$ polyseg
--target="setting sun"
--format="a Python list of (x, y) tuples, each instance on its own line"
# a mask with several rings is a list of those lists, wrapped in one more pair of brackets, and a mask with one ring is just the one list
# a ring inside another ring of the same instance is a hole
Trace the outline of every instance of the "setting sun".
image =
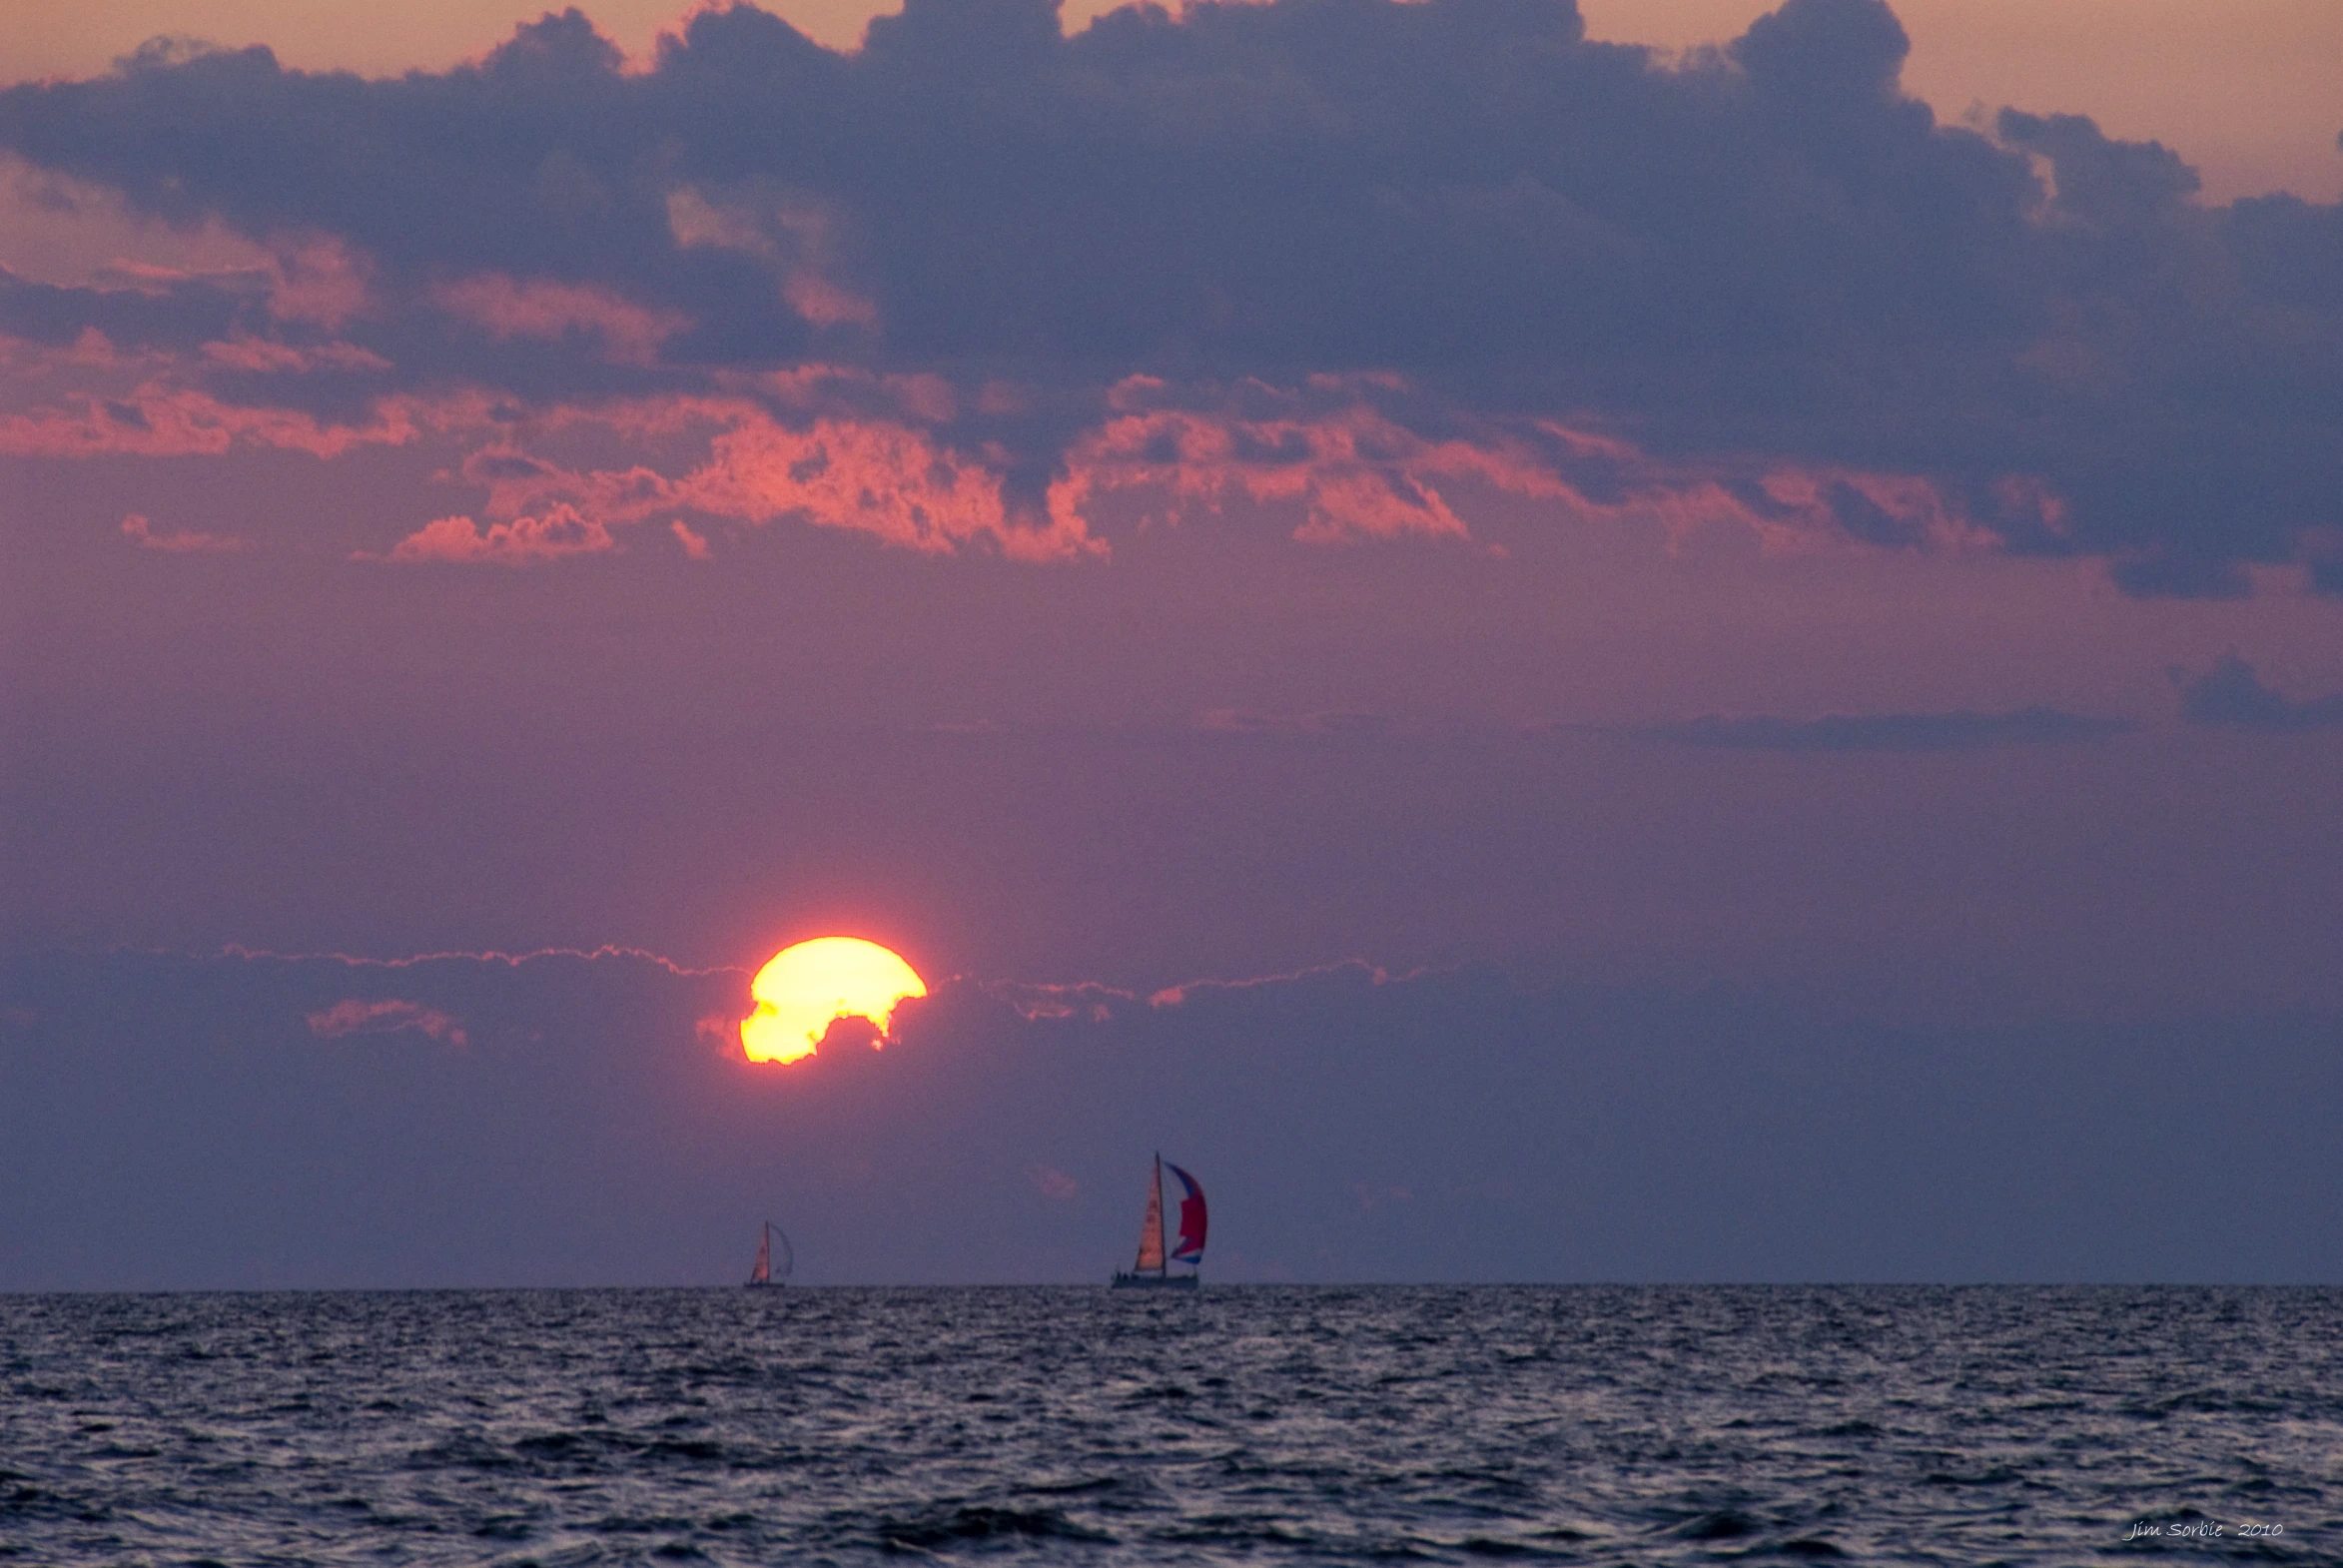
[(841, 1018), (863, 1018), (879, 1029), (882, 1043), (890, 1030), (893, 1013), (900, 1001), (927, 996), (926, 984), (904, 959), (885, 947), (852, 937), (823, 937), (787, 947), (764, 965), (751, 984), (755, 1011), (740, 1024), (741, 1043), (749, 1060), (790, 1062), (813, 1054), (828, 1028)]

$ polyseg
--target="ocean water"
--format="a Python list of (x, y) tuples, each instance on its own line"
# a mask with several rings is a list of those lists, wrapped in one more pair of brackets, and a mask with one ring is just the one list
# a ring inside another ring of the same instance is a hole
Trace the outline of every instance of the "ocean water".
[(2309, 1289), (1597, 1287), (1212, 1288), (1172, 1297), (1076, 1288), (573, 1291), (0, 1296), (0, 1560), (36, 1563), (801, 1563), (998, 1558), (1086, 1564), (1322, 1561), (2068, 1563), (2108, 1558), (2343, 1563), (2343, 1291)]

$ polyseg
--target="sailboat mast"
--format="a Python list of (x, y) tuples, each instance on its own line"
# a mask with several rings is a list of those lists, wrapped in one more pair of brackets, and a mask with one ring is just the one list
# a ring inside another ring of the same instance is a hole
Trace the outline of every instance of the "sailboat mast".
[(1154, 1185), (1159, 1237), (1159, 1274), (1169, 1275), (1170, 1233), (1162, 1201), (1162, 1163), (1159, 1151), (1155, 1156)]

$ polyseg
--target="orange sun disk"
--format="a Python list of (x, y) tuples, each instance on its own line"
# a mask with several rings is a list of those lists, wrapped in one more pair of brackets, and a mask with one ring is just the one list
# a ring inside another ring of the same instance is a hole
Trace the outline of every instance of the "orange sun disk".
[(743, 1050), (750, 1061), (792, 1062), (813, 1054), (830, 1026), (841, 1019), (861, 1018), (874, 1025), (880, 1035), (874, 1046), (886, 1044), (897, 1004), (929, 994), (922, 979), (905, 960), (884, 946), (855, 938), (833, 936), (806, 941), (782, 950), (763, 967), (752, 982), (753, 1012), (740, 1023)]

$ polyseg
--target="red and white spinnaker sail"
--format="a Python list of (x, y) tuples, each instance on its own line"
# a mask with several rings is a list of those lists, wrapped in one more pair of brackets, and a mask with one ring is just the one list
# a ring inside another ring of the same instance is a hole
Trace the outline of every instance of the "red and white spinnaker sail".
[(1205, 1199), (1200, 1186), (1189, 1173), (1177, 1166), (1167, 1164), (1165, 1168), (1169, 1169), (1184, 1189), (1178, 1204), (1178, 1235), (1176, 1244), (1171, 1251), (1171, 1260), (1199, 1265), (1206, 1238), (1207, 1214)]

